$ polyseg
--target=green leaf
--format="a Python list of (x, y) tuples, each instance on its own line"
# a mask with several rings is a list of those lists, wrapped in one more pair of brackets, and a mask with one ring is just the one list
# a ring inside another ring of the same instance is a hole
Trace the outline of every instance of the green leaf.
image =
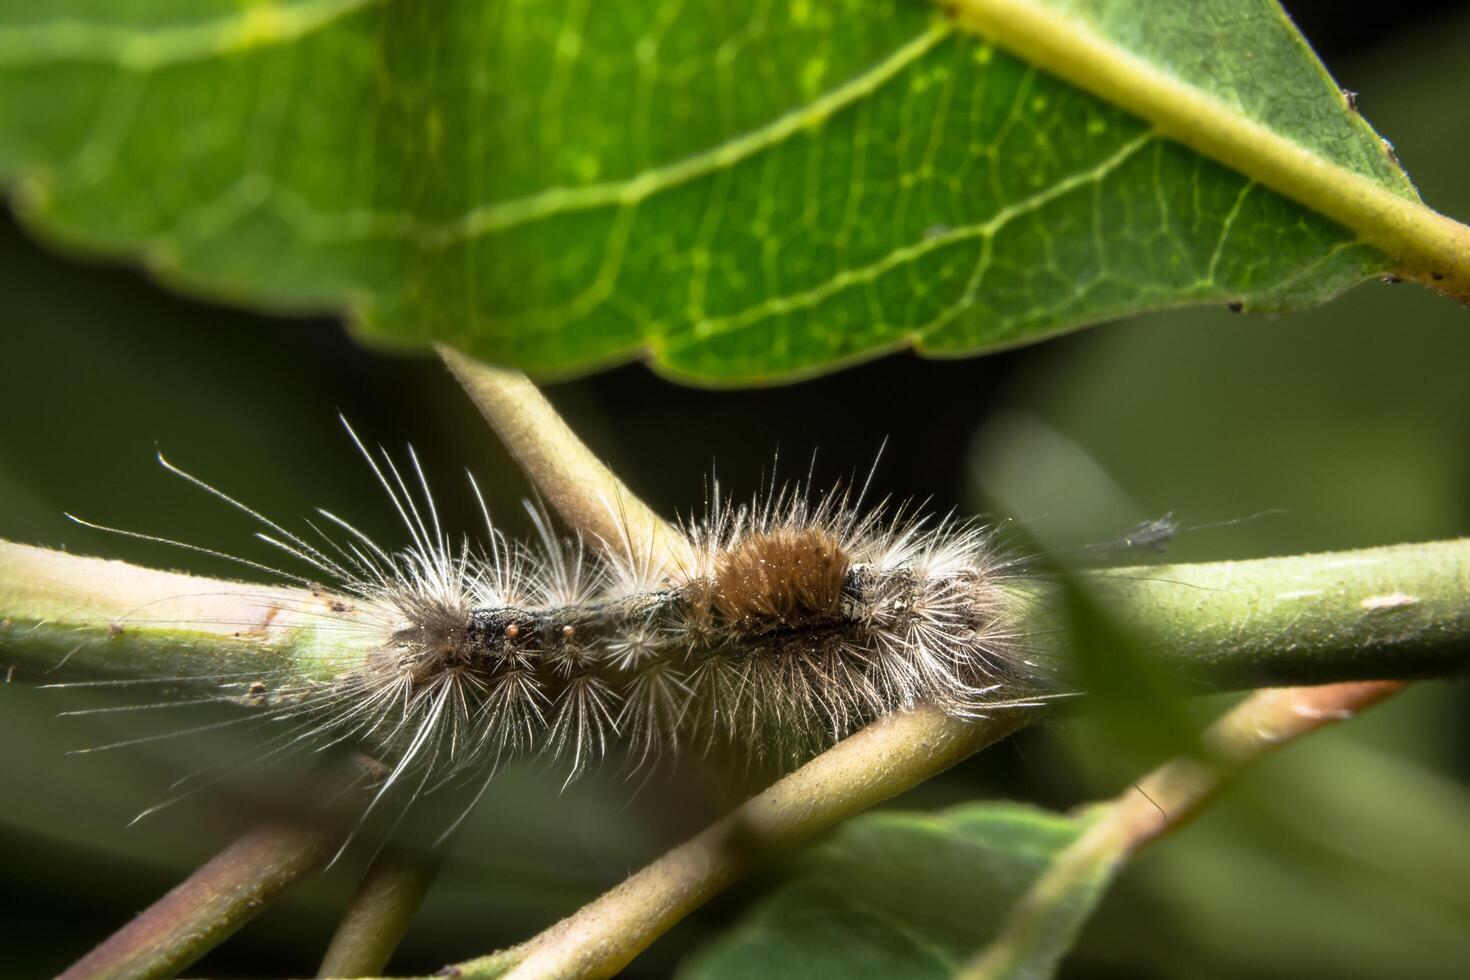
[(64, 244), (143, 258), (158, 275), (188, 290), (279, 309), (349, 309), (365, 336), (402, 345), (445, 340), (481, 357), (559, 374), (644, 355), (668, 374), (729, 384), (799, 375), (907, 345), (947, 356), (994, 349), (1136, 310), (1208, 301), (1276, 311), (1321, 302), (1365, 277), (1400, 268), (1442, 276), (1406, 251), (1324, 199), (1298, 205), (1266, 187), (1303, 188), (1235, 161), (1233, 170), (1184, 145), (1224, 153), (1161, 118), (1151, 123), (966, 33), (979, 28), (1022, 50), (1026, 36), (983, 19), (987, 8), (1031, 8), (1059, 24), (1058, 40), (1097, 38), (1135, 62), (1085, 61), (1081, 84), (1131, 94), (1142, 64), (1221, 111), (1201, 123), (1253, 125), (1394, 213), (1431, 214), (1271, 0), (1008, 3), (966, 0), (958, 23), (919, 0), (802, 0), (762, 6), (665, 0), (501, 2), (62, 0), (42, 5), (11, 1), (0, 6), (0, 176), (19, 187), (18, 205), (34, 229)]
[[(1088, 823), (1018, 804), (988, 803), (962, 806), (937, 816), (908, 813), (875, 813), (850, 822), (809, 857), (806, 870), (752, 912), (736, 928), (694, 957), (679, 973), (682, 980), (788, 977), (893, 978), (948, 978), (995, 935), (1006, 912), (1059, 853), (1075, 840)], [(1013, 951), (1031, 963), (1055, 963), (1107, 883), (1096, 875), (1066, 900), (1076, 913), (1063, 929), (1033, 931), (1031, 949)]]

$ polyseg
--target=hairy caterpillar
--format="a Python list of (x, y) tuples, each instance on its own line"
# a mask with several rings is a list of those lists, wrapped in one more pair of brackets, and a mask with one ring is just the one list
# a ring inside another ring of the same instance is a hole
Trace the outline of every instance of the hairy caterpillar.
[(417, 456), (408, 480), (385, 451), (371, 451), (347, 428), (402, 521), (410, 543), (391, 551), (330, 511), (319, 511), (336, 532), (300, 535), (164, 460), (164, 466), (263, 524), (262, 539), (309, 567), (315, 578), (270, 570), (307, 585), (325, 578), (342, 597), (343, 622), (376, 633), (370, 653), (324, 681), (292, 673), (222, 679), (227, 695), (291, 726), (273, 738), (280, 745), (364, 743), (387, 767), (376, 798), (401, 785), (417, 791), (464, 777), (488, 781), (504, 764), (528, 756), (564, 759), (572, 776), (603, 757), (614, 739), (626, 740), (635, 766), (674, 750), (726, 748), (787, 764), (887, 713), (928, 701), (957, 716), (971, 717), (1048, 697), (1045, 672), (1023, 657), (1017, 605), (1021, 564), (999, 549), (994, 531), (981, 525), (861, 507), (861, 497), (840, 488), (816, 499), (800, 486), (770, 492), (750, 505), (730, 506), (713, 487), (705, 516), (682, 524), (678, 554), (654, 555), (630, 539), (590, 541), (559, 536), (543, 509), (530, 507), (538, 538), (532, 547), (510, 542), (494, 525), (476, 486), (486, 537), (479, 543), (445, 534)]

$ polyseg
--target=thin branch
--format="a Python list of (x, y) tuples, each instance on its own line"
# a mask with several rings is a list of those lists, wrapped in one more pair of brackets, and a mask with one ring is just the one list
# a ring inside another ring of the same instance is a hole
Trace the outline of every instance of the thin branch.
[(670, 851), (604, 895), (526, 943), (509, 950), (447, 968), (445, 972), (459, 977), (594, 978), (612, 976), (662, 933), (744, 873), (757, 858), (801, 842), (856, 813), (912, 787), (1023, 726), (1030, 715), (1020, 708), (974, 723), (960, 722), (929, 705), (875, 722), (774, 784), (692, 839)]
[[(1081, 576), (1108, 614), (1159, 664), (1203, 688), (1224, 690), (1382, 678), (1409, 679), (1463, 674), (1470, 663), (1470, 538), (1447, 541), (1278, 558), (1104, 570)], [(334, 611), (341, 600), (331, 595), (186, 576), (0, 541), (0, 651), (24, 672), (53, 679), (121, 673), (174, 677), (212, 689), (220, 673), (270, 672), (284, 683), (337, 677), (382, 645), (381, 632), (342, 628), (355, 613)], [(1037, 579), (1017, 587), (1022, 630), (1035, 654), (1065, 663), (1067, 639), (1056, 628), (1064, 620), (1060, 599), (1051, 583)]]
[(359, 619), (351, 601), (324, 592), (197, 577), (0, 541), (0, 647), (25, 674), (48, 680), (115, 675), (212, 679), (220, 674), (278, 676), (289, 670), (292, 682), (332, 678), (381, 643), (381, 634)]
[(348, 758), (332, 757), (319, 766), (319, 795), (310, 813), (272, 818), (239, 838), (63, 973), (61, 980), (92, 980), (100, 977), (135, 980), (175, 976), (259, 914), (294, 884), (318, 872), (337, 851), (360, 806), (364, 790), (382, 778), (385, 769), (369, 756), (358, 754)]
[(104, 977), (114, 980), (173, 977), (238, 930), (291, 886), (321, 869), (340, 842), (340, 835), (322, 826), (284, 822), (267, 824), (243, 835), (62, 974), (60, 980), (93, 980)]
[[(1102, 610), (1152, 659), (1184, 680), (1227, 690), (1365, 680), (1455, 676), (1470, 669), (1470, 541), (1463, 539), (1274, 558), (1105, 570), (1082, 578)], [(1043, 596), (1028, 623), (1038, 631), (1058, 622), (1050, 601)]]
[(936, 0), (951, 12), (960, 26), (1016, 53), (1028, 62), (1147, 120), (1161, 133), (1342, 224), (1395, 260), (1397, 273), (1464, 302), (1470, 302), (1470, 228), (1329, 159), (1271, 129), (1098, 32), (1081, 17), (1037, 0)]
[(352, 902), (334, 934), (317, 974), (319, 978), (368, 976), (382, 971), (405, 934), (442, 865), (447, 849), (437, 847), (430, 853), (402, 848), (386, 848), (373, 862), (356, 890)]
[(1147, 844), (1185, 825), (1247, 768), (1284, 745), (1323, 726), (1352, 717), (1403, 688), (1403, 683), (1364, 681), (1305, 688), (1274, 689), (1257, 692), (1212, 725), (1203, 738), (1204, 757), (1176, 759), (1164, 765), (1095, 814), (1087, 830), (1057, 858), (1011, 910), (997, 937), (957, 975), (965, 980), (999, 980), (1003, 978), (1050, 975), (1055, 965), (1056, 942), (1040, 942), (1041, 937), (1074, 934), (1093, 905), (1073, 900), (1078, 893), (1105, 886), (1131, 855)]
[(575, 434), (532, 382), (521, 372), (490, 367), (439, 344), (438, 353), (523, 469), (565, 521), (590, 541), (614, 552), (645, 556), (658, 568), (693, 567), (686, 540), (610, 471)]

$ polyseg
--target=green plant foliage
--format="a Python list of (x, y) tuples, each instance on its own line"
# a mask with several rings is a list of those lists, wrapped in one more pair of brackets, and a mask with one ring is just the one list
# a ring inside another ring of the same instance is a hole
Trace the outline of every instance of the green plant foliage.
[[(1048, 865), (1087, 826), (1087, 822), (1008, 802), (964, 805), (935, 816), (902, 812), (873, 814), (850, 822), (811, 855), (805, 871), (746, 916), (738, 927), (694, 957), (680, 973), (681, 980), (729, 980), (778, 977), (843, 978), (947, 978), (996, 934), (1006, 911)], [(1068, 901), (1077, 911), (1065, 928), (1033, 934), (1034, 948), (1012, 951), (1019, 963), (1053, 963), (1071, 943), (1074, 931), (1100, 895), (1107, 879), (1101, 875), (1085, 881)]]
[[(451, 342), (479, 356), (558, 374), (642, 355), (670, 374), (714, 384), (794, 377), (905, 345), (951, 356), (1011, 345), (1127, 312), (1192, 303), (1234, 303), (1273, 311), (1318, 303), (1389, 264), (1343, 228), (1156, 134), (1144, 123), (964, 33), (923, 0), (719, 4), (667, 0), (426, 3), (325, 0), (268, 3), (66, 0), (43, 4), (0, 4), (0, 168), (34, 229), (65, 244), (143, 258), (158, 275), (186, 288), (258, 306), (350, 310), (366, 336), (393, 343)], [(1408, 197), (1414, 191), (1272, 0), (1210, 0), (1189, 4), (1054, 0), (1058, 9), (1322, 158)]]

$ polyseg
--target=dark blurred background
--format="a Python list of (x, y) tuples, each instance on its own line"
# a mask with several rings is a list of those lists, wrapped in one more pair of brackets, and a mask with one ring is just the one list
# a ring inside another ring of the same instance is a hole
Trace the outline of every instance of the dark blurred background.
[[(881, 496), (928, 498), (931, 508), (1047, 522), (1076, 543), (1109, 540), (1139, 520), (1172, 511), (1186, 529), (1171, 545), (1172, 560), (1240, 558), (1458, 536), (1470, 531), (1470, 326), (1465, 310), (1415, 287), (1370, 284), (1321, 309), (1272, 321), (1211, 309), (1145, 316), (986, 358), (944, 362), (899, 355), (794, 386), (722, 393), (678, 387), (633, 364), (549, 389), (575, 428), (651, 504), (669, 514), (699, 509), (711, 465), (737, 497), (754, 492), (780, 449), (783, 473), (800, 474), (815, 450), (818, 483), (865, 471), (887, 439), (873, 485)], [(0, 537), (215, 575), (238, 574), (218, 561), (78, 528), (62, 511), (271, 561), (246, 521), (158, 468), (154, 448), (277, 518), (328, 505), (387, 541), (397, 539), (391, 513), (334, 417), (341, 410), (371, 440), (420, 451), (449, 524), (475, 526), (462, 470), (472, 468), (506, 530), (522, 533), (524, 481), (438, 364), (364, 350), (332, 320), (274, 319), (169, 296), (136, 271), (58, 257), (29, 240), (6, 214), (0, 227), (0, 290), (7, 341), (0, 397)], [(1064, 974), (1079, 977), (1454, 977), (1470, 962), (1470, 757), (1463, 685), (1424, 683), (1356, 723), (1315, 737), (1269, 763), (1198, 823), (1141, 858), (1106, 901)], [(54, 718), (98, 696), (0, 684), (0, 903), (5, 975), (44, 975), (62, 968), (237, 834), (249, 818), (222, 795), (195, 797), (127, 829), (132, 814), (164, 798), (189, 752), (162, 744), (74, 757), (65, 750), (113, 740), (124, 722)], [(419, 972), (521, 940), (583, 903), (712, 817), (720, 806), (696, 775), (636, 787), (615, 778), (585, 780), (562, 792), (561, 776), (532, 770), (508, 774), (476, 812), (392, 971)], [(1470, 219), (1470, 4), (1346, 4), (1317, 0), (1286, 5), (1365, 114), (1389, 139), (1432, 207)], [(1063, 807), (1127, 788), (1131, 774), (1109, 764), (1084, 722), (1025, 733), (890, 805), (921, 808), (998, 795)], [(357, 868), (349, 859), (273, 908), (191, 972), (223, 977), (312, 973)], [(660, 977), (782, 875), (776, 866), (723, 897), (660, 941), (627, 975)], [(145, 733), (181, 724), (163, 711), (136, 723)], [(228, 750), (210, 741), (189, 748), (196, 755)], [(1201, 721), (1220, 705), (1192, 704)]]

